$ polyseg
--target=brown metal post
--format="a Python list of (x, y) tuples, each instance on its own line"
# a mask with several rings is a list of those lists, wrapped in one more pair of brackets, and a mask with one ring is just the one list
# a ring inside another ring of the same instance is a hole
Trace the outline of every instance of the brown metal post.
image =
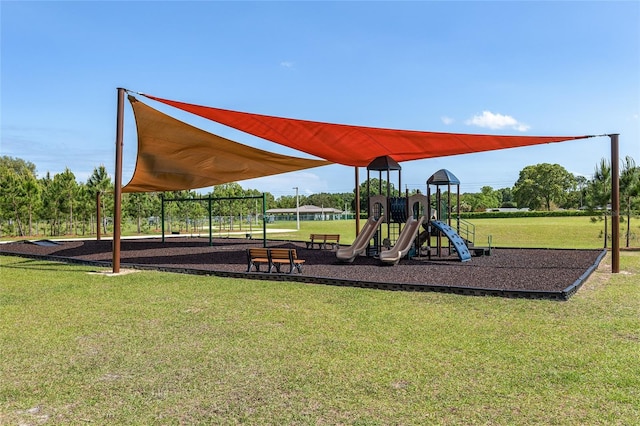
[(619, 151), (618, 134), (610, 134), (611, 144), (611, 192), (612, 196), (611, 201), (612, 231), (612, 273), (620, 273), (620, 252), (619, 229), (620, 225), (619, 210), (620, 205), (619, 198)]
[(113, 273), (120, 273), (120, 248), (121, 226), (121, 208), (122, 160), (123, 138), (124, 107), (125, 89), (118, 87), (116, 138), (115, 180), (114, 185), (114, 220), (113, 243)]
[(452, 222), (451, 219), (451, 215), (452, 211), (451, 206), (451, 192), (450, 194), (451, 188), (451, 184), (450, 181), (447, 185), (447, 204), (448, 220), (448, 224), (450, 227)]
[(96, 196), (96, 225), (97, 241), (101, 241), (101, 211), (100, 207), (101, 199), (101, 191), (97, 191)]
[(431, 221), (432, 223), (431, 206), (431, 192), (429, 183), (427, 181), (427, 205), (426, 207), (427, 211), (425, 212), (427, 216), (427, 236), (428, 254), (428, 258), (431, 259), (431, 230), (432, 226)]
[(360, 228), (360, 196), (359, 173), (359, 168), (354, 166), (355, 172), (355, 217), (356, 223), (355, 221), (356, 230), (355, 235), (358, 236)]
[[(436, 186), (436, 202), (438, 214), (437, 220), (438, 220), (442, 221), (441, 214), (441, 202), (442, 204), (441, 195), (441, 191), (440, 186)], [(442, 256), (441, 250), (442, 244), (442, 233), (438, 231), (436, 241), (437, 245), (437, 249), (436, 252), (438, 257)], [(442, 222), (445, 223), (447, 222)]]
[(458, 183), (456, 186), (457, 194), (457, 198), (456, 203), (457, 201), (457, 207), (456, 211), (457, 215), (457, 232), (460, 233), (460, 186)]

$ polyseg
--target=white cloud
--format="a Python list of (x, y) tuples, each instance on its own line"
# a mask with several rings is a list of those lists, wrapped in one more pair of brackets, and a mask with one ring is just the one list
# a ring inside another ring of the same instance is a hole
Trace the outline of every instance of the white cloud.
[(294, 67), (294, 63), (291, 61), (282, 61), (281, 63), (280, 61), (280, 66), (284, 68), (290, 69)]
[(476, 115), (464, 123), (468, 125), (472, 125), (485, 128), (495, 129), (511, 128), (523, 132), (529, 130), (530, 126), (520, 122), (514, 118), (510, 116), (497, 113), (495, 114), (489, 111), (483, 111), (482, 115)]
[(441, 118), (442, 122), (446, 125), (448, 125), (452, 124), (455, 120), (452, 118), (446, 116), (442, 116)]

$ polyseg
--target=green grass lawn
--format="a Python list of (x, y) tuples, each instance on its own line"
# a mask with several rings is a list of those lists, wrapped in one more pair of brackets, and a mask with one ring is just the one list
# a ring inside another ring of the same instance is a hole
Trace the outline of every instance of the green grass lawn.
[[(568, 248), (604, 248), (604, 221), (593, 222), (590, 217), (541, 217), (539, 218), (515, 218), (481, 219), (469, 220), (475, 227), (476, 235), (475, 242), (477, 246), (486, 246), (490, 235), (493, 246), (504, 247)], [(302, 240), (308, 239), (310, 233), (341, 233), (341, 243), (351, 243), (355, 237), (355, 220), (345, 220), (343, 221), (301, 221), (300, 231), (270, 234), (269, 238), (279, 239)], [(632, 236), (631, 246), (640, 247), (640, 221), (636, 218), (631, 221)], [(274, 228), (287, 229), (296, 229), (296, 222), (278, 222), (269, 226)], [(626, 223), (622, 223), (620, 232), (621, 242), (621, 247), (625, 247)], [(607, 247), (611, 247), (610, 237)], [(361, 220), (361, 227), (365, 221)]]
[(640, 413), (640, 284), (640, 252), (623, 252), (621, 259), (622, 274), (609, 274), (610, 266), (603, 265), (568, 302), (474, 297), (432, 293), (394, 292), (304, 284), (194, 276), (145, 271), (121, 275), (91, 274), (91, 267), (0, 256), (0, 424), (143, 424), (402, 425), (543, 424), (570, 425), (638, 424)]
[[(599, 220), (594, 223), (590, 217), (542, 217), (536, 218), (478, 219), (471, 221), (476, 227), (476, 241), (478, 245), (486, 242), (489, 235), (491, 234), (494, 246), (514, 247), (575, 248), (604, 248), (604, 222)], [(631, 224), (634, 237), (630, 245), (640, 246), (640, 221), (636, 219)], [(625, 246), (626, 223), (622, 223), (620, 231), (621, 247)], [(607, 246), (611, 247), (610, 234)]]

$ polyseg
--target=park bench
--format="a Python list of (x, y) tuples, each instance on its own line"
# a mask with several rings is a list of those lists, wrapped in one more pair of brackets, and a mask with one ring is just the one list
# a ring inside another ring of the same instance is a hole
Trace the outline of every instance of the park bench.
[(317, 244), (319, 249), (325, 249), (328, 243), (332, 249), (338, 248), (339, 246), (340, 234), (310, 234), (310, 241), (306, 242), (306, 245), (309, 250), (309, 248), (313, 249), (315, 244)]
[(274, 268), (279, 274), (282, 265), (289, 265), (289, 269), (288, 273), (293, 273), (294, 270), (298, 270), (302, 274), (302, 266), (305, 262), (303, 259), (298, 259), (296, 249), (280, 248), (247, 248), (248, 267), (247, 272), (250, 272), (253, 267), (258, 273), (260, 270), (260, 265), (265, 264), (268, 268), (268, 272), (271, 273)]

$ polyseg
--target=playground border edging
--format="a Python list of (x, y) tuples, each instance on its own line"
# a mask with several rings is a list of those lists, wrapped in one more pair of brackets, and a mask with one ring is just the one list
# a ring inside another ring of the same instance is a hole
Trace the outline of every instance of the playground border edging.
[[(433, 284), (401, 283), (391, 283), (341, 279), (317, 276), (285, 274), (269, 274), (257, 272), (238, 272), (209, 270), (127, 263), (122, 263), (121, 267), (139, 270), (152, 270), (164, 272), (211, 276), (289, 282), (363, 288), (379, 290), (397, 291), (432, 292), (473, 296), (487, 296), (509, 298), (544, 299), (546, 300), (565, 301), (575, 294), (585, 281), (596, 269), (608, 251), (604, 249), (592, 265), (572, 284), (563, 290), (559, 291), (531, 290), (511, 290), (474, 287), (453, 286)], [(104, 261), (95, 261), (50, 255), (42, 255), (7, 252), (0, 252), (0, 255), (52, 261), (64, 263), (104, 267), (111, 267), (113, 263)]]
[(588, 278), (598, 267), (600, 263), (607, 253), (607, 249), (603, 249), (592, 265), (571, 285), (564, 289), (562, 292), (565, 296), (565, 300), (567, 300), (577, 292), (582, 285)]

